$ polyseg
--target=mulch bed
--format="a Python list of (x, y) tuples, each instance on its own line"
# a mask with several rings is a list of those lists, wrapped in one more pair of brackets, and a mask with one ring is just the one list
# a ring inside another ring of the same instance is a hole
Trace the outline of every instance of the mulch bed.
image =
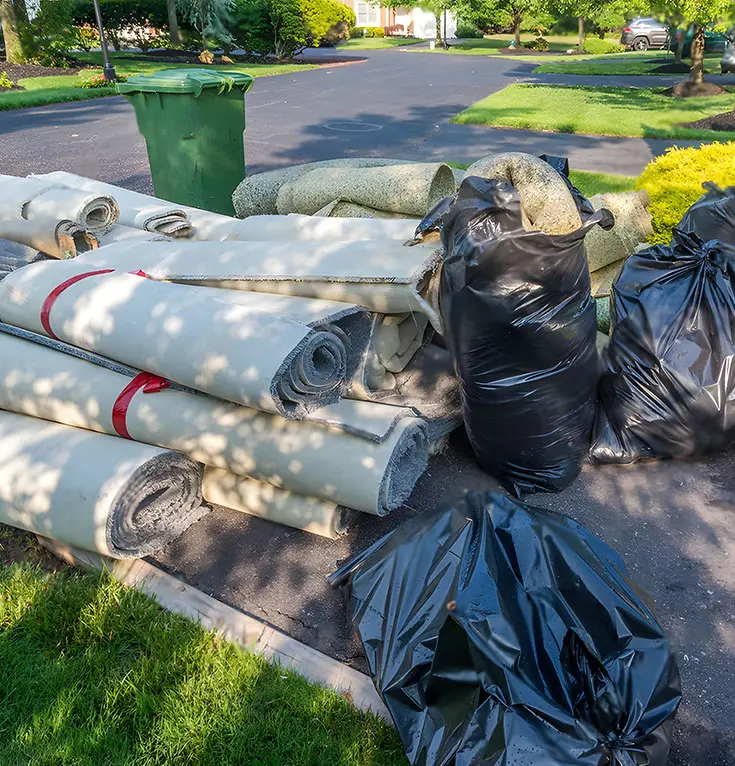
[[(656, 67), (651, 70), (653, 72), (663, 74), (688, 74), (690, 70), (690, 66), (684, 62), (671, 62)], [(647, 63), (655, 63), (657, 60), (651, 60)]]
[[(126, 56), (126, 60), (133, 60), (153, 62), (191, 64), (201, 66), (208, 66), (199, 59), (199, 53), (192, 51), (184, 51), (176, 49), (155, 49), (147, 53)], [(272, 57), (263, 57), (229, 54), (229, 56), (235, 63), (283, 63)], [(215, 59), (215, 64), (222, 64), (218, 55)]]
[(711, 116), (690, 123), (686, 123), (681, 127), (719, 131), (726, 131), (735, 132), (735, 110)]
[(712, 96), (722, 95), (727, 93), (727, 91), (713, 83), (705, 81), (698, 84), (694, 84), (688, 81), (686, 81), (676, 85), (673, 87), (664, 91), (664, 94), (674, 97), (681, 98)]
[(84, 67), (83, 65), (66, 68), (46, 67), (29, 64), (18, 64), (8, 63), (0, 58), (0, 73), (5, 72), (12, 81), (16, 82), (21, 78), (48, 76), (70, 75), (74, 75), (81, 71)]

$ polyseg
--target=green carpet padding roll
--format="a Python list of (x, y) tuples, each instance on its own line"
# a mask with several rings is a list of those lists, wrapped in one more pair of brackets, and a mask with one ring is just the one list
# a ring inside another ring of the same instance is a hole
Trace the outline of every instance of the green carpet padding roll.
[(208, 511), (201, 504), (201, 467), (189, 458), (175, 452), (9, 412), (0, 412), (0, 522), (114, 558), (132, 558), (144, 556), (165, 547)]
[[(245, 306), (217, 300), (212, 291), (158, 282), (130, 273), (94, 268), (78, 259), (34, 263), (10, 274), (0, 283), (0, 320), (47, 335), (227, 400), (291, 417), (300, 417), (311, 409), (338, 398), (347, 385), (347, 351), (341, 338), (335, 332), (316, 330), (287, 318), (268, 315)], [(168, 243), (149, 243), (152, 248)]]
[(419, 217), (423, 217), (438, 201), (454, 193), (456, 187), (451, 167), (440, 163), (421, 163), (368, 168), (321, 168), (312, 170), (296, 179), (285, 183), (280, 187), (277, 200), (277, 211), (281, 214), (296, 213), (312, 215), (335, 199), (346, 200), (366, 207)]
[(607, 296), (611, 293), (612, 286), (620, 271), (625, 259), (611, 263), (599, 269), (591, 274), (591, 295), (596, 298)]
[(107, 194), (62, 188), (51, 183), (37, 178), (21, 178), (13, 176), (0, 175), (0, 219), (44, 219), (71, 220), (85, 230), (94, 234), (108, 231), (119, 218), (119, 208), (114, 198)]
[(347, 530), (344, 521), (344, 510), (334, 503), (294, 493), (254, 479), (237, 475), (221, 469), (205, 468), (203, 483), (203, 495), (207, 501), (268, 520), (274, 523), (285, 525), (331, 539), (336, 539)]
[(96, 248), (98, 244), (97, 238), (72, 221), (41, 218), (30, 220), (19, 219), (9, 220), (0, 220), (0, 239), (13, 241), (55, 258), (69, 258)]
[(120, 243), (104, 247), (74, 260), (91, 266), (133, 271), (141, 268), (151, 279), (232, 289), (326, 299), (361, 305), (375, 313), (396, 314), (417, 311), (425, 313), (434, 327), (441, 332), (435, 282), (442, 255), (431, 245), (404, 246), (395, 242), (360, 241), (343, 243), (311, 242), (173, 242)]
[(479, 176), (484, 178), (505, 180), (511, 183), (519, 193), (524, 219), (524, 229), (539, 229), (549, 234), (566, 234), (579, 228), (582, 222), (574, 200), (565, 182), (556, 170), (544, 161), (532, 155), (518, 152), (509, 152), (489, 156), (475, 162), (466, 170), (466, 176)]
[(240, 475), (247, 475), (288, 490), (379, 515), (397, 508), (409, 495), (429, 460), (425, 425), (407, 409), (371, 403), (342, 401), (329, 407), (323, 417), (333, 423), (342, 422), (341, 431), (315, 422), (288, 420), (204, 396), (168, 388), (146, 392), (148, 378), (123, 374), (26, 340), (0, 332), (0, 408), (110, 434), (125, 435), (135, 440), (181, 451), (196, 461)]

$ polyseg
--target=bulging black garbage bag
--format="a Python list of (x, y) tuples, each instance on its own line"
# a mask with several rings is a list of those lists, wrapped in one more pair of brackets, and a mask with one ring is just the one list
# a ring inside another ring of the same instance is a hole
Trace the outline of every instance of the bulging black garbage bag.
[(594, 461), (606, 463), (628, 463), (646, 457), (692, 457), (719, 450), (735, 441), (735, 248), (714, 240), (705, 243), (697, 236), (675, 230), (673, 245), (652, 247), (628, 257), (611, 292), (612, 336), (606, 350), (605, 367), (599, 385), (600, 403), (590, 455)]
[(605, 209), (586, 216), (582, 227), (564, 236), (523, 230), (519, 194), (509, 182), (471, 177), (464, 180), (451, 206), (442, 216), (441, 235), (444, 252), (439, 301), (446, 337), (461, 385), (465, 426), (478, 462), (517, 496), (526, 491), (560, 491), (576, 477), (589, 444), (595, 410), (597, 378), (596, 314), (584, 246), (585, 234), (598, 223), (611, 227), (613, 218)]
[(704, 183), (706, 192), (700, 199), (689, 208), (676, 228), (681, 231), (695, 234), (705, 241), (716, 239), (735, 247), (735, 185), (723, 190), (713, 183)]
[(499, 494), (471, 493), (448, 509), (410, 520), (346, 564), (330, 580), (347, 588), (353, 623), (360, 636), (377, 689), (393, 717), (410, 762), (424, 766), (664, 766), (669, 750), (673, 716), (681, 697), (677, 664), (645, 595), (628, 580), (623, 562), (613, 550), (569, 517), (524, 505)]

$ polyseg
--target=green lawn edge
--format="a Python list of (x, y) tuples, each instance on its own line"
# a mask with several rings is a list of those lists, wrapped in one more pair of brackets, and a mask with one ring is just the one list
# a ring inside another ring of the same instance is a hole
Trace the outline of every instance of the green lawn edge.
[(161, 609), (151, 598), (121, 585), (107, 574), (81, 574), (71, 568), (50, 574), (24, 563), (0, 568), (0, 726), (3, 764), (61, 764), (119, 766), (195, 763), (199, 766), (310, 764), (329, 766), (405, 766), (406, 762), (396, 731), (376, 716), (360, 712), (336, 692), (313, 684), (289, 670), (273, 665), (183, 618)]

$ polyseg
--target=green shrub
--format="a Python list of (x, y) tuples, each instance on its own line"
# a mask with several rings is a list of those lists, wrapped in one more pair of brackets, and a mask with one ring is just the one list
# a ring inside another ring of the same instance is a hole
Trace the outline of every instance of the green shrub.
[(455, 33), (455, 37), (462, 39), (478, 39), (483, 37), (483, 33), (473, 24), (462, 22), (458, 22)]
[[(148, 44), (139, 32), (148, 25), (158, 29), (167, 27), (167, 8), (165, 0), (100, 0), (100, 5), (105, 33), (115, 50), (119, 50), (122, 45), (122, 36), (124, 32), (134, 31), (137, 44), (141, 38), (144, 45)], [(73, 18), (75, 25), (87, 25), (93, 28), (97, 26), (92, 0), (76, 0), (73, 12)], [(180, 19), (182, 23), (187, 23), (183, 12)]]
[(362, 27), (352, 26), (349, 34), (350, 38), (356, 38), (363, 37), (366, 28)]
[(540, 36), (535, 39), (529, 42), (523, 43), (523, 46), (529, 49), (533, 50), (544, 51), (548, 51), (550, 46), (548, 41), (544, 37)]
[(33, 20), (20, 22), (19, 28), (24, 50), (29, 63), (45, 66), (66, 68), (70, 67), (70, 51), (76, 44), (76, 37), (72, 22), (73, 13), (76, 0), (40, 0)]
[[(114, 82), (107, 80), (104, 75), (100, 73), (88, 77), (80, 81), (77, 87), (86, 89), (109, 88), (114, 88)], [(128, 78), (124, 75), (118, 75), (116, 79), (117, 82), (126, 82)]]
[(651, 200), (650, 211), (652, 215), (654, 232), (648, 241), (655, 244), (670, 243), (672, 229), (680, 220), (685, 212), (703, 193), (702, 184), (708, 180), (722, 187), (733, 185), (733, 169), (735, 165), (735, 142), (720, 143), (715, 142), (698, 148), (690, 147), (684, 148), (672, 147), (664, 154), (648, 164), (636, 182), (636, 189), (646, 189)]
[(5, 89), (9, 89), (13, 88), (15, 84), (9, 77), (7, 73), (3, 71), (4, 72), (0, 72), (0, 90)]
[(94, 48), (99, 47), (100, 43), (99, 33), (97, 29), (87, 24), (74, 28), (74, 30), (76, 47), (87, 52)]
[(596, 55), (601, 55), (615, 53), (620, 53), (625, 51), (625, 46), (619, 43), (612, 42), (607, 40), (602, 40), (598, 38), (586, 38), (583, 44), (583, 49), (585, 53)]
[(365, 37), (372, 38), (381, 38), (385, 37), (385, 30), (381, 27), (365, 27)]

